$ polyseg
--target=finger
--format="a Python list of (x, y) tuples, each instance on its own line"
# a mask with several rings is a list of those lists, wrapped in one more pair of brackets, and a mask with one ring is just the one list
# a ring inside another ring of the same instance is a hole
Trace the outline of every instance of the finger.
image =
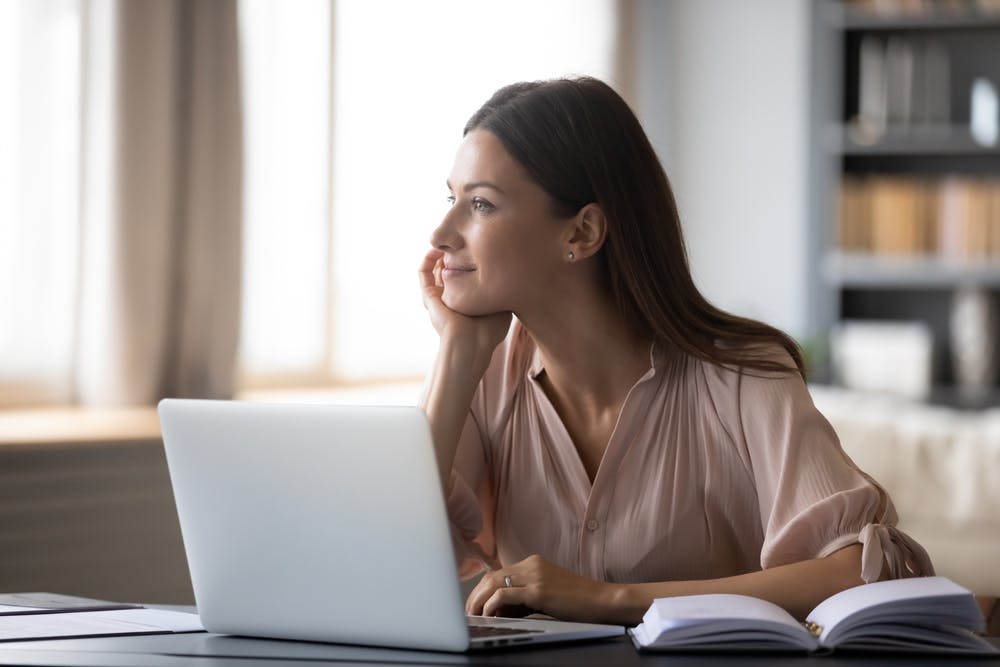
[(496, 616), (498, 611), (501, 607), (528, 606), (529, 590), (524, 587), (513, 587), (509, 588), (497, 588), (484, 604), (482, 614), (484, 616)]
[(431, 249), (425, 256), (419, 267), (418, 271), (421, 287), (425, 288), (439, 286), (436, 275), (436, 269), (444, 254), (441, 250)]
[(466, 613), (472, 615), (481, 615), (483, 606), (492, 594), (503, 585), (503, 574), (499, 571), (492, 571), (486, 573), (472, 590), (466, 602)]
[(466, 601), (465, 610), (466, 614), (475, 616), (483, 614), (483, 607), (487, 599), (491, 596), (495, 589), (483, 590), (477, 586), (470, 594)]
[[(468, 615), (480, 615), (483, 606), (496, 590), (503, 588), (520, 588), (528, 585), (530, 578), (529, 574), (526, 570), (526, 566), (531, 567), (539, 558), (535, 554), (511, 566), (486, 572), (474, 588), (467, 599), (466, 608)], [(506, 584), (510, 581), (510, 587)]]

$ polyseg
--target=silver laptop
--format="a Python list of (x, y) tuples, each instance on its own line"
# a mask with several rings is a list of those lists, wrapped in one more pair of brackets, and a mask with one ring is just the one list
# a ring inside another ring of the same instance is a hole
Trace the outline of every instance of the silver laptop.
[(501, 619), (466, 616), (427, 419), (419, 408), (298, 405), (165, 399), (159, 405), (163, 439), (198, 610), (206, 630), (226, 634), (451, 651), (623, 635), (623, 627), (525, 619)]

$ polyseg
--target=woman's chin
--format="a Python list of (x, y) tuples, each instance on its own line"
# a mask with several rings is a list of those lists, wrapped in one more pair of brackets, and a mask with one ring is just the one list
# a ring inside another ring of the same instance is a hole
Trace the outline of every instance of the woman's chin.
[(460, 294), (449, 293), (449, 290), (445, 289), (442, 298), (442, 302), (450, 309), (460, 314), (470, 317), (476, 317), (491, 314), (498, 310), (489, 308), (487, 304)]

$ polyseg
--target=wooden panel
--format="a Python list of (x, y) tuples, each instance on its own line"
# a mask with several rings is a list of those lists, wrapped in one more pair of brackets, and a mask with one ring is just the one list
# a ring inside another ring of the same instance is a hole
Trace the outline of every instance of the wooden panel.
[(6, 443), (0, 450), (0, 592), (47, 591), (127, 601), (191, 604), (193, 600), (162, 444), (158, 439), (111, 443), (23, 444)]

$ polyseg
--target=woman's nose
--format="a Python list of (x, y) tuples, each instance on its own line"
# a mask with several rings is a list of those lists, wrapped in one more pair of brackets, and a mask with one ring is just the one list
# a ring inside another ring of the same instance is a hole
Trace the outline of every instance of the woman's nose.
[(456, 250), (462, 246), (462, 240), (458, 229), (457, 220), (455, 221), (454, 208), (445, 215), (440, 224), (433, 231), (430, 238), (431, 245), (435, 248), (444, 251)]

